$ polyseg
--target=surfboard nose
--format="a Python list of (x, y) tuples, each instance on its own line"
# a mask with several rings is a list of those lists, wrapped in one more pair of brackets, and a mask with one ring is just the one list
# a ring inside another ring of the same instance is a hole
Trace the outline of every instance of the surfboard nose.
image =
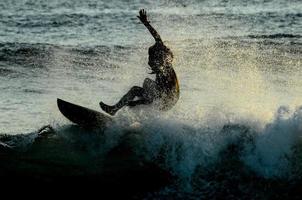
[(68, 119), (72, 122), (83, 127), (92, 128), (102, 128), (107, 127), (108, 123), (112, 121), (112, 118), (108, 115), (88, 108), (71, 103), (58, 98), (57, 99), (57, 105), (61, 113)]

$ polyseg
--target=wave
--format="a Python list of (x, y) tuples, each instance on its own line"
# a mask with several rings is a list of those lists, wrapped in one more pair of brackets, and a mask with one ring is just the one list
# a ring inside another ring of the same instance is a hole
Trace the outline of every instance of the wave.
[(0, 46), (0, 62), (4, 63), (13, 64), (19, 64), (23, 66), (25, 66), (29, 65), (35, 67), (39, 67), (43, 66), (42, 63), (48, 60), (53, 47), (52, 45), (39, 44), (17, 43), (1, 43)]
[(1, 68), (0, 75), (5, 76), (14, 71), (16, 72), (15, 68), (23, 68), (27, 69), (29, 68), (42, 69), (47, 70), (54, 67), (54, 65), (67, 65), (70, 67), (83, 67), (87, 68), (89, 66), (95, 67), (96, 66), (104, 68), (118, 68), (116, 61), (124, 59), (124, 55), (134, 50), (134, 47), (115, 45), (111, 46), (101, 45), (90, 47), (75, 46), (65, 45), (55, 45), (47, 43), (0, 43), (0, 58)]
[[(249, 122), (225, 123), (213, 127), (204, 125), (194, 126), (175, 119), (160, 119), (156, 117), (140, 117), (135, 119), (135, 123), (126, 120), (121, 116), (113, 126), (105, 129), (93, 130), (82, 129), (76, 126), (61, 126), (55, 127), (47, 126), (33, 133), (13, 136), (5, 135), (0, 137), (1, 144), (0, 146), (1, 154), (5, 153), (9, 156), (4, 157), (5, 163), (11, 163), (10, 156), (14, 157), (14, 167), (22, 173), (29, 173), (40, 177), (39, 173), (59, 175), (72, 166), (78, 169), (86, 169), (79, 174), (86, 176), (97, 173), (100, 177), (105, 176), (102, 171), (112, 169), (109, 174), (115, 173), (122, 170), (120, 176), (115, 181), (122, 177), (125, 182), (130, 181), (125, 174), (131, 168), (140, 176), (141, 165), (144, 173), (152, 171), (154, 184), (165, 183), (161, 188), (155, 192), (150, 188), (146, 195), (151, 198), (178, 195), (182, 197), (202, 196), (206, 198), (241, 196), (251, 197), (256, 193), (266, 199), (289, 195), (293, 197), (302, 194), (292, 191), (301, 184), (302, 176), (301, 164), (302, 146), (301, 135), (302, 107), (292, 111), (288, 108), (283, 106), (278, 109), (272, 122), (262, 127)], [(38, 175), (30, 169), (23, 171), (16, 166), (24, 165), (24, 162), (31, 162), (35, 169), (39, 168)], [(45, 166), (50, 166), (55, 169), (62, 168), (61, 172), (56, 172)], [(76, 175), (76, 170), (68, 171), (68, 175)], [(161, 173), (163, 179), (158, 178)], [(168, 181), (172, 179), (172, 184)]]
[(12, 74), (16, 71), (10, 69), (0, 68), (0, 76), (6, 76), (10, 74)]
[(92, 29), (97, 29), (105, 23), (107, 23), (114, 19), (118, 21), (128, 19), (124, 17), (126, 16), (130, 18), (135, 12), (125, 12), (125, 10), (119, 10), (114, 13), (114, 10), (101, 12), (101, 11), (95, 12), (97, 11), (85, 10), (88, 12), (83, 11), (73, 12), (64, 11), (66, 12), (58, 13), (56, 12), (43, 14), (38, 12), (34, 14), (30, 13), (25, 13), (24, 15), (14, 14), (9, 16), (0, 14), (0, 16), (2, 19), (2, 24), (7, 27), (14, 27), (22, 29), (31, 29), (29, 28), (37, 29), (38, 32), (47, 34), (50, 28), (57, 28), (55, 29), (63, 28), (65, 29), (86, 26), (93, 26)]
[(272, 39), (287, 38), (302, 38), (302, 35), (289, 34), (281, 33), (276, 33), (278, 34), (262, 35), (248, 35), (249, 38), (264, 39)]
[(45, 56), (53, 51), (65, 50), (68, 52), (72, 52), (80, 54), (89, 55), (98, 55), (101, 53), (107, 53), (112, 51), (127, 50), (135, 49), (136, 48), (131, 46), (113, 45), (109, 46), (103, 45), (97, 45), (90, 47), (81, 46), (77, 45), (74, 46), (70, 45), (58, 45), (47, 43), (17, 43), (3, 42), (5, 43), (0, 43), (0, 61), (5, 61), (5, 58), (11, 56), (38, 56), (36, 57), (43, 55)]

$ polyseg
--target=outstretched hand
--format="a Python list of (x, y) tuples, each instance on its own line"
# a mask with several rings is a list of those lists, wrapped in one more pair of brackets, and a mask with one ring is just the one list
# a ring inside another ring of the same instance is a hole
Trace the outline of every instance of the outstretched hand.
[(142, 8), (139, 12), (139, 16), (137, 16), (143, 24), (149, 23), (148, 19), (147, 18), (147, 14), (145, 10), (143, 9)]
[(148, 20), (146, 11), (143, 9), (142, 8), (139, 12), (139, 16), (137, 16), (140, 20), (146, 27), (154, 38), (156, 42), (158, 42), (162, 43), (161, 37), (160, 36), (154, 28), (153, 28)]

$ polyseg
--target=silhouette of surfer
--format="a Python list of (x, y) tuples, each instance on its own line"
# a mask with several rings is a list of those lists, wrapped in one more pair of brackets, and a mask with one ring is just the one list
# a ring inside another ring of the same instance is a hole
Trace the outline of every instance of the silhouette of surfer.
[(111, 115), (113, 115), (120, 109), (125, 106), (134, 106), (142, 104), (148, 105), (146, 104), (156, 103), (155, 106), (160, 110), (168, 110), (175, 105), (179, 98), (179, 86), (176, 74), (172, 66), (173, 54), (169, 48), (165, 46), (160, 36), (154, 28), (153, 28), (148, 20), (146, 11), (143, 9), (139, 11), (139, 16), (137, 16), (149, 31), (155, 40), (155, 44), (149, 48), (149, 59), (148, 64), (152, 70), (151, 74), (155, 74), (156, 76), (155, 81), (151, 79), (147, 78), (144, 80), (143, 87), (134, 86), (122, 97), (118, 103), (112, 106), (107, 105), (100, 101), (100, 107), (106, 112)]

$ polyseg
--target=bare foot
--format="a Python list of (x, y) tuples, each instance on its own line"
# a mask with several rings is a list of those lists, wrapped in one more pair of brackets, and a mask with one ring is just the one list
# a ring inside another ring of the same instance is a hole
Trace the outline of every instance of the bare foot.
[(117, 111), (117, 109), (115, 109), (115, 106), (111, 106), (104, 104), (106, 103), (100, 102), (99, 104), (103, 111), (104, 111), (109, 114), (113, 116)]

